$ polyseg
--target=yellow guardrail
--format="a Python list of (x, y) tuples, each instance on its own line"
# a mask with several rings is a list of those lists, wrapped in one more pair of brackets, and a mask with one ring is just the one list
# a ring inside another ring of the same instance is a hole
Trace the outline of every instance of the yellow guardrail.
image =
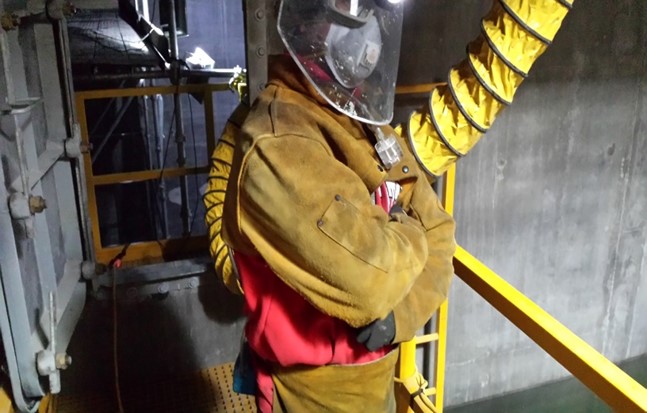
[[(96, 260), (101, 263), (107, 263), (124, 249), (124, 245), (116, 245), (104, 246), (101, 242), (99, 223), (99, 214), (96, 196), (96, 188), (103, 185), (121, 184), (166, 178), (173, 178), (191, 175), (208, 173), (209, 165), (190, 167), (172, 167), (162, 170), (147, 170), (97, 175), (93, 173), (91, 154), (86, 152), (83, 156), (88, 204), (88, 210), (91, 227)], [(209, 154), (213, 151), (216, 141), (213, 92), (230, 91), (228, 84), (196, 84), (192, 85), (145, 87), (83, 91), (75, 93), (75, 104), (80, 126), (82, 143), (87, 146), (90, 140), (87, 121), (86, 108), (86, 101), (99, 99), (133, 97), (139, 97), (157, 95), (170, 95), (178, 93), (198, 94), (202, 96), (206, 128), (207, 150)], [(208, 241), (207, 236), (196, 236), (182, 239), (171, 239), (155, 241), (131, 243), (128, 247), (128, 253), (123, 262), (136, 262), (146, 260), (155, 260), (173, 256), (180, 252), (188, 252), (206, 248)]]
[(622, 413), (639, 412), (647, 412), (647, 390), (627, 374), (532, 301), (463, 249), (459, 247), (455, 255), (454, 264), (456, 274), (489, 303), (513, 323), (613, 409)]
[[(425, 413), (429, 412), (436, 413), (443, 413), (446, 355), (446, 345), (448, 314), (448, 301), (446, 300), (435, 313), (433, 326), (435, 330), (428, 334), (417, 336), (412, 340), (400, 345), (400, 357), (395, 380), (402, 382), (409, 382), (409, 385), (397, 386), (397, 392), (406, 394), (397, 394), (399, 402), (398, 407), (398, 413)], [(419, 345), (426, 345), (433, 346), (434, 356), (434, 362), (433, 377), (429, 378), (430, 382), (430, 387), (425, 388), (422, 394), (415, 398), (410, 397), (421, 390), (415, 379), (419, 375), (416, 365), (416, 353)], [(444, 175), (442, 197), (442, 202), (444, 209), (453, 216), (454, 204), (454, 197), (456, 169), (453, 164)], [(433, 85), (421, 85), (417, 86), (403, 87), (398, 88), (397, 94), (410, 94), (424, 92), (433, 87)], [(423, 404), (421, 397), (427, 397)]]

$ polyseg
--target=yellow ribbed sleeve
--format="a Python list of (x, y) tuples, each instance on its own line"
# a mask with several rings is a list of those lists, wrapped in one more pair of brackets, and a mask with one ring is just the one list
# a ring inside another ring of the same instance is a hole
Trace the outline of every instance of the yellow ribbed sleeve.
[(487, 15), (482, 19), (480, 36), (468, 45), (468, 57), (450, 70), (447, 83), (438, 86), (431, 92), (428, 107), (411, 115), (406, 126), (410, 143), (418, 160), (430, 175), (440, 176), (457, 160), (468, 152), (490, 128), (501, 111), (511, 103), (516, 91), (526, 77), (533, 64), (551, 44), (564, 19), (572, 7), (573, 0), (497, 0)]
[(214, 260), (216, 274), (220, 276), (229, 290), (238, 294), (243, 294), (236, 269), (229, 253), (229, 249), (222, 238), (222, 217), (227, 185), (230, 173), (236, 138), (240, 131), (240, 125), (247, 114), (248, 110), (246, 105), (241, 103), (225, 126), (225, 127), (211, 157), (211, 164), (207, 187), (203, 199), (206, 208), (205, 219), (208, 230), (210, 254)]

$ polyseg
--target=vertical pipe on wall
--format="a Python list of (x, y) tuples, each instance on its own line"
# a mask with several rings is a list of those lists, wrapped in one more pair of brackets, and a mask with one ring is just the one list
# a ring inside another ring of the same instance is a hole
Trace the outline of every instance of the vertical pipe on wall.
[[(72, 137), (78, 128), (73, 95), (73, 86), (71, 68), (71, 61), (67, 31), (67, 24), (65, 19), (52, 22), (55, 33), (55, 43), (58, 68), (60, 75), (61, 88), (63, 92), (63, 105), (67, 120), (66, 125), (68, 136)], [(95, 254), (92, 231), (89, 219), (88, 200), (86, 189), (86, 183), (85, 174), (80, 159), (71, 159), (71, 163), (77, 204), (77, 208), (81, 230), (81, 236), (84, 254), (85, 259), (90, 259), (94, 260)]]
[[(184, 132), (184, 126), (182, 116), (182, 108), (181, 95), (178, 93), (174, 93), (174, 109), (176, 129), (175, 132), (175, 139), (177, 150), (177, 166), (181, 168), (185, 166), (186, 162), (186, 147), (185, 149), (186, 138)], [(177, 27), (175, 5), (175, 0), (168, 0), (170, 14), (169, 29), (169, 34), (172, 60), (171, 65), (172, 72), (178, 73), (181, 68), (178, 60), (179, 52), (177, 36)], [(181, 216), (183, 227), (183, 236), (189, 235), (190, 229), (191, 215), (189, 207), (188, 180), (186, 176), (179, 177), (181, 198)], [(172, 81), (179, 85), (180, 79), (177, 75)]]
[[(152, 103), (153, 103), (156, 151), (157, 159), (157, 166), (160, 170), (164, 162), (164, 141), (169, 138), (164, 135), (163, 118), (164, 120), (164, 101), (162, 95), (159, 94), (154, 96)], [(166, 193), (166, 186), (164, 181), (162, 178), (158, 183), (157, 193), (160, 195), (153, 201), (161, 204), (160, 218), (159, 221), (161, 235), (164, 239), (168, 238), (168, 214), (166, 202), (167, 198)]]

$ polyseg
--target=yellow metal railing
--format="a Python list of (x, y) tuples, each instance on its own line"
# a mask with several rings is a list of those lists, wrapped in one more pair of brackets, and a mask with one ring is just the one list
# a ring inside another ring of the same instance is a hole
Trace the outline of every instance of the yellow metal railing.
[(454, 261), (455, 271), (458, 276), (562, 365), (613, 409), (619, 412), (647, 412), (647, 390), (641, 385), (532, 301), (459, 246)]
[[(208, 173), (209, 165), (189, 167), (173, 167), (162, 170), (146, 170), (130, 172), (94, 175), (92, 165), (91, 153), (84, 153), (83, 158), (85, 168), (86, 188), (88, 200), (88, 212), (91, 226), (94, 249), (97, 262), (104, 263), (108, 262), (123, 250), (124, 245), (114, 245), (106, 246), (102, 245), (99, 223), (99, 209), (96, 196), (96, 186), (122, 184), (167, 178), (176, 178), (191, 175)], [(75, 103), (81, 131), (82, 144), (89, 145), (89, 136), (86, 112), (86, 101), (91, 100), (111, 98), (138, 97), (157, 95), (171, 95), (177, 93), (184, 93), (198, 94), (202, 96), (206, 128), (207, 150), (210, 155), (215, 147), (216, 141), (213, 92), (229, 91), (229, 84), (202, 84), (196, 85), (167, 86), (85, 91), (75, 93)], [(158, 260), (168, 256), (173, 256), (180, 252), (187, 252), (204, 249), (208, 242), (206, 236), (194, 236), (181, 239), (168, 239), (156, 241), (147, 241), (130, 244), (124, 262), (136, 262), (144, 260)]]
[[(397, 395), (399, 402), (398, 406), (399, 413), (418, 412), (427, 412), (442, 413), (444, 404), (445, 359), (448, 312), (448, 304), (447, 299), (439, 308), (434, 316), (433, 332), (415, 337), (411, 341), (400, 344), (400, 357), (395, 380), (405, 382), (414, 380), (409, 386), (403, 385), (397, 388), (397, 393), (406, 393)], [(415, 380), (419, 375), (416, 365), (416, 355), (418, 347), (423, 345), (433, 346), (434, 354), (434, 367), (429, 387), (424, 390), (422, 395), (427, 397), (430, 404), (421, 402), (420, 398), (416, 399), (411, 398), (412, 394), (420, 390)], [(451, 166), (444, 176), (444, 180), (442, 195), (442, 202), (444, 209), (453, 216), (454, 202), (455, 174), (455, 166)], [(397, 86), (396, 95), (427, 94), (439, 83), (405, 86)]]

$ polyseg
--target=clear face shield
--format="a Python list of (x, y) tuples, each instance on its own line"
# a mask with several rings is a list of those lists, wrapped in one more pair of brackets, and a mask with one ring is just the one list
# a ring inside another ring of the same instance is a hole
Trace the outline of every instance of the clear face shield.
[(376, 125), (388, 124), (392, 119), (401, 40), (403, 7), (400, 0), (282, 0), (278, 20), (278, 31), (287, 49), (300, 68), (321, 95), (332, 105), (345, 114), (360, 121)]

